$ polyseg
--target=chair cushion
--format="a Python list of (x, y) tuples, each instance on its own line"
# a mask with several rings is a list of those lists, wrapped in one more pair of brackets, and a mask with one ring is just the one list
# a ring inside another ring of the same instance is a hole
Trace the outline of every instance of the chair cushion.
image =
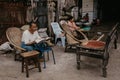
[(21, 56), (25, 58), (34, 56), (39, 54), (39, 52), (37, 51), (30, 51), (22, 53), (21, 52)]
[(28, 25), (23, 25), (21, 28), (23, 31), (28, 30), (30, 26)]
[(81, 45), (86, 48), (99, 49), (103, 49), (105, 45), (105, 43), (101, 41), (91, 40), (86, 43), (87, 44)]
[(47, 28), (41, 28), (37, 31), (41, 33), (43, 32), (46, 32), (47, 30)]

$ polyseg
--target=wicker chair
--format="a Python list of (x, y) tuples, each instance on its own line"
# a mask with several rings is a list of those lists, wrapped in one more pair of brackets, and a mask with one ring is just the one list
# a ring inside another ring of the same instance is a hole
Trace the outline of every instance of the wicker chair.
[[(39, 69), (39, 72), (41, 72), (41, 68), (40, 63), (38, 56), (39, 56), (39, 52), (34, 50), (32, 51), (26, 51), (25, 49), (21, 48), (21, 44), (22, 30), (19, 28), (15, 27), (11, 27), (7, 29), (6, 34), (8, 41), (9, 39), (10, 44), (14, 46), (15, 59), (14, 57), (15, 60), (20, 60), (21, 58), (22, 62), (22, 72), (24, 72), (24, 67), (26, 70), (26, 77), (29, 77), (29, 72), (28, 71), (32, 69), (37, 68)], [(27, 67), (30, 65), (28, 65), (31, 60), (35, 61), (34, 62), (37, 66), (30, 68)], [(16, 52), (20, 51), (19, 52), (19, 53)]]
[(18, 56), (17, 52), (25, 52), (26, 50), (22, 48), (21, 47), (21, 43), (22, 31), (18, 28), (14, 27), (10, 27), (12, 28), (8, 28), (6, 32), (6, 34), (7, 38), (10, 43), (10, 44), (14, 46), (15, 57), (13, 58), (16, 60), (18, 60), (19, 54)]
[[(66, 40), (67, 42), (66, 43), (65, 52), (71, 50), (75, 51), (73, 50), (77, 48), (75, 48), (77, 44), (78, 45), (79, 45), (84, 42), (88, 41), (88, 39), (86, 35), (84, 33), (80, 32), (80, 33), (84, 38), (85, 39), (80, 39), (82, 40), (76, 38), (71, 32), (69, 29), (67, 24), (62, 24), (61, 26), (64, 31), (65, 31), (66, 35)], [(69, 50), (69, 48), (70, 48), (70, 49)]]

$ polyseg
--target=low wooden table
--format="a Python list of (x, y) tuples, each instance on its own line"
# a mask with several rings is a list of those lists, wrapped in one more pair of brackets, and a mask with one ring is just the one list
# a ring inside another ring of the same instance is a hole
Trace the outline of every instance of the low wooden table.
[[(39, 57), (39, 52), (37, 51), (27, 51), (29, 52), (25, 52), (20, 54), (22, 58), (22, 72), (24, 72), (24, 67), (26, 70), (26, 77), (29, 77), (29, 72), (27, 72), (31, 69), (38, 68), (39, 72), (41, 72), (41, 68), (39, 59), (38, 55)], [(33, 60), (35, 65), (36, 66), (29, 69), (30, 68), (28, 68), (30, 60)]]

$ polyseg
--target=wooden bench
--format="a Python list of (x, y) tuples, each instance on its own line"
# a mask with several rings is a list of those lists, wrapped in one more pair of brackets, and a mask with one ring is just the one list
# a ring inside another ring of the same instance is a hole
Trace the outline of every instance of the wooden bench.
[(81, 69), (80, 68), (81, 59), (80, 61), (81, 54), (83, 56), (94, 57), (92, 58), (102, 59), (103, 63), (102, 61), (102, 65), (103, 77), (106, 77), (107, 75), (107, 68), (106, 68), (108, 63), (109, 57), (109, 53), (111, 48), (114, 46), (115, 49), (117, 49), (117, 38), (118, 40), (117, 29), (119, 24), (117, 23), (107, 35), (106, 37), (106, 41), (105, 42), (101, 41), (92, 40), (87, 43), (83, 45), (78, 45), (76, 51), (77, 69)]

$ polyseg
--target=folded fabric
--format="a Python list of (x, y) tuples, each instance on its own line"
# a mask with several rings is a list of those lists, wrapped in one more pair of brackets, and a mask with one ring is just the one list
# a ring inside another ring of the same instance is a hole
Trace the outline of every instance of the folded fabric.
[(86, 26), (80, 29), (83, 29), (84, 31), (88, 31), (92, 28), (90, 26)]
[(82, 45), (83, 47), (88, 48), (96, 49), (100, 49), (104, 48), (105, 44), (105, 42), (93, 40), (91, 40), (86, 43), (87, 44)]

